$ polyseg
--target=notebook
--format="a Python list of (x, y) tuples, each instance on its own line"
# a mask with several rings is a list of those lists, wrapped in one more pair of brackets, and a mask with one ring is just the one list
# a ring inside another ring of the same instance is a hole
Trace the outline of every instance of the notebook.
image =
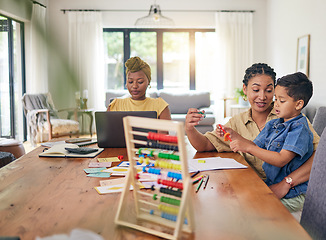
[(83, 154), (77, 153), (73, 153), (66, 150), (66, 148), (77, 148), (78, 150), (79, 146), (78, 145), (69, 143), (66, 143), (62, 144), (56, 144), (50, 148), (39, 154), (39, 157), (57, 157), (62, 158), (66, 157), (73, 158), (92, 158), (96, 156), (104, 150), (103, 148), (96, 148), (96, 151), (91, 153)]
[[(128, 116), (135, 116), (153, 118), (157, 118), (157, 111), (107, 111), (105, 112), (95, 112), (95, 118), (97, 137), (98, 146), (102, 148), (125, 148), (126, 146), (124, 133), (123, 122), (123, 117)], [(150, 130), (142, 129), (138, 129), (142, 131), (148, 132)]]

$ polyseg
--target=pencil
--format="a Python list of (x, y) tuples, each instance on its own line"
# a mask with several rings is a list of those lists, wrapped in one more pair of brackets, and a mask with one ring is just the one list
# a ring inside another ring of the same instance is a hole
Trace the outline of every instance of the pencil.
[(201, 180), (204, 176), (202, 174), (201, 176), (193, 180), (193, 184), (194, 184)]
[(192, 178), (197, 175), (200, 171), (199, 170), (197, 171), (191, 175), (191, 179)]
[(200, 182), (197, 187), (196, 190), (196, 194), (198, 192), (203, 182), (204, 178), (203, 177), (200, 181)]
[(207, 185), (209, 179), (209, 175), (206, 175), (206, 180), (203, 188), (205, 189)]
[[(225, 135), (223, 136), (228, 138), (230, 142), (232, 141), (229, 135), (231, 134), (227, 133), (221, 125), (222, 124), (218, 124), (220, 128), (224, 133)], [(228, 140), (223, 140), (226, 141)]]

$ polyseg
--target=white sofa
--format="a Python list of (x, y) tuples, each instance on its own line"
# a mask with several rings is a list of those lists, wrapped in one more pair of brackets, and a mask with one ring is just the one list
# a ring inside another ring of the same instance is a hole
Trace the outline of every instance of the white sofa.
[[(214, 128), (215, 118), (211, 106), (210, 93), (207, 91), (187, 90), (181, 91), (153, 90), (149, 90), (147, 93), (149, 97), (155, 98), (160, 97), (164, 99), (169, 105), (172, 120), (179, 121), (185, 121), (186, 114), (189, 108), (196, 108), (200, 110), (205, 110), (206, 116), (196, 127), (200, 132), (204, 133), (208, 131), (212, 131)], [(130, 96), (127, 90), (106, 90), (106, 100), (105, 104), (107, 108), (109, 104), (114, 98), (122, 98)]]

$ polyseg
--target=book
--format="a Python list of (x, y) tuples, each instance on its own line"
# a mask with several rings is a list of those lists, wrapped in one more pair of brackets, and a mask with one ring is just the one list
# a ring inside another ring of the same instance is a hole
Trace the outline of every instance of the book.
[(93, 139), (90, 138), (71, 138), (64, 141), (67, 143), (71, 143), (75, 144), (73, 143), (78, 143), (90, 141)]
[[(74, 144), (80, 146), (80, 147), (90, 145), (97, 143), (97, 139), (95, 138), (90, 139), (89, 141), (85, 141), (73, 143)], [(52, 142), (47, 142), (41, 143), (41, 146), (46, 147), (53, 147), (55, 145), (60, 144), (64, 144), (67, 142), (65, 141), (56, 141), (54, 142), (50, 141)]]
[(76, 144), (72, 144), (66, 143), (64, 144), (57, 144), (53, 145), (50, 149), (46, 150), (42, 153), (39, 154), (39, 157), (56, 157), (63, 158), (61, 157), (78, 158), (92, 158), (96, 156), (104, 150), (104, 148), (97, 148), (97, 151), (92, 153), (84, 154), (72, 153), (66, 150), (65, 148), (78, 148), (80, 147)]
[(91, 145), (97, 143), (97, 139), (95, 138), (90, 139), (92, 140), (82, 142), (76, 143), (75, 144), (81, 147), (84, 146)]

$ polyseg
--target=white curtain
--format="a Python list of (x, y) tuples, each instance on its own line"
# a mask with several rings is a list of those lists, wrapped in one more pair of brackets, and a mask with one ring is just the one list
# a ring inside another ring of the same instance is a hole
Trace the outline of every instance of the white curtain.
[(242, 87), (242, 81), (246, 68), (252, 65), (253, 57), (253, 25), (252, 27), (253, 16), (253, 12), (216, 12), (216, 30), (218, 42), (217, 46), (218, 50), (217, 52), (219, 61), (218, 64), (218, 71), (219, 79), (224, 79), (221, 82), (221, 86), (224, 91), (224, 96), (229, 97), (234, 96), (235, 88), (239, 88)]
[(48, 92), (48, 76), (47, 53), (46, 28), (46, 8), (37, 4), (33, 4), (33, 8), (31, 21), (30, 42), (30, 64), (29, 62), (30, 70), (30, 76), (27, 87), (27, 92), (32, 93), (43, 93)]
[(88, 108), (103, 109), (105, 105), (104, 104), (105, 95), (104, 90), (104, 66), (103, 38), (102, 17), (100, 12), (68, 12), (69, 34), (69, 61), (75, 72), (79, 85), (77, 91), (80, 91), (82, 98), (84, 90), (88, 90), (88, 99), (87, 106)]

